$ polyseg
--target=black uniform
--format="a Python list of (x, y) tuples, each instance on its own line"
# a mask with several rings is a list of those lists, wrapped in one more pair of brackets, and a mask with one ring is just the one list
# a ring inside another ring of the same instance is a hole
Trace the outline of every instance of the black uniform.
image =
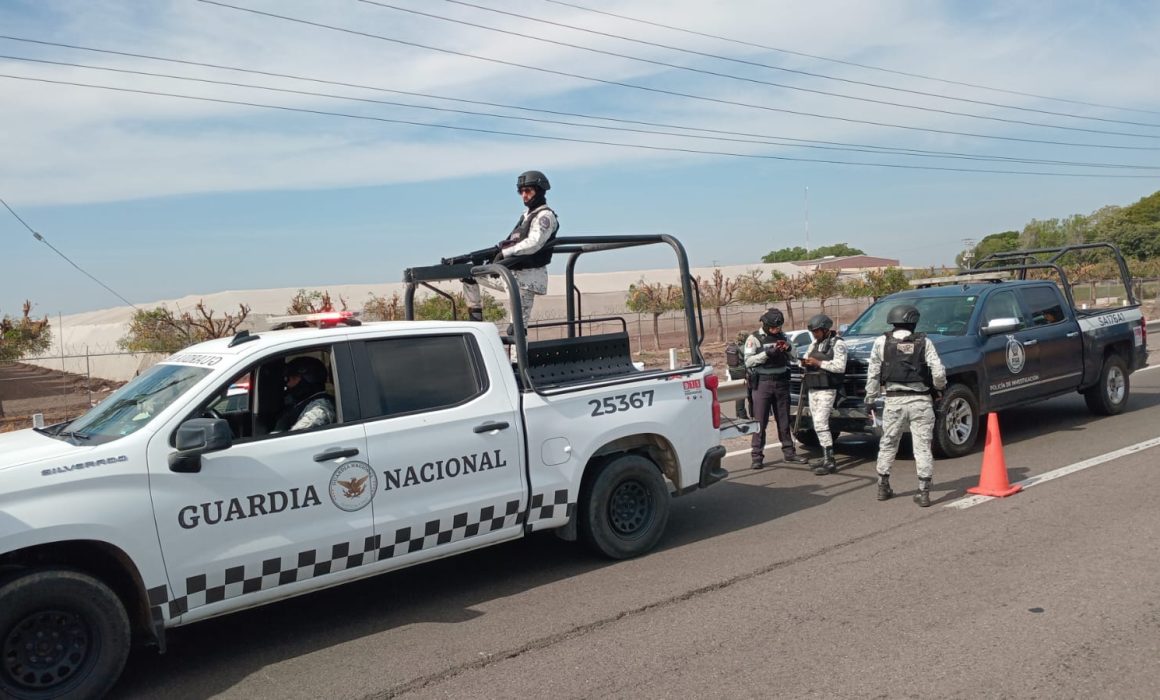
[(747, 338), (744, 352), (752, 403), (753, 416), (759, 428), (751, 440), (751, 455), (754, 469), (763, 464), (767, 424), (771, 414), (775, 418), (784, 461), (796, 463), (806, 463), (806, 457), (797, 455), (792, 438), (789, 408), (790, 389), (789, 378), (789, 365), (792, 358), (793, 347), (784, 333), (767, 333), (764, 327)]

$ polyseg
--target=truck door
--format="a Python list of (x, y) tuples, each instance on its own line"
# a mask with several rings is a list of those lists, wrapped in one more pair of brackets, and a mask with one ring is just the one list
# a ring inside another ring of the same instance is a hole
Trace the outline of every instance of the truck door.
[[(349, 353), (343, 343), (297, 349), (266, 357), (223, 382), (184, 419), (216, 416), (231, 402), (231, 387), (245, 373), (250, 375), (249, 424), (257, 426), (251, 435), (238, 435), (230, 448), (202, 455), (200, 472), (179, 474), (169, 470), (168, 457), (175, 451), (170, 442), (179, 422), (151, 438), (148, 459), (151, 495), (170, 586), (165, 605), (171, 618), (183, 614), (185, 622), (320, 585), (345, 570), (372, 562), (367, 550), (373, 536), (372, 500), (378, 479), (366, 462), (365, 432), (361, 424), (349, 422), (348, 408), (358, 411), (350, 383), (339, 380), (351, 376)], [(276, 415), (263, 415), (263, 407), (284, 405), (285, 382), (282, 369), (288, 360), (306, 355), (320, 361), (325, 370), (320, 394), (332, 398), (336, 422), (314, 428), (271, 432)]]
[(1039, 355), (1039, 375), (1038, 394), (1049, 395), (1073, 389), (1080, 384), (1083, 370), (1082, 340), (1078, 323), (1068, 308), (1058, 288), (1053, 284), (1045, 284), (1021, 287), (1019, 293), (1029, 317), (1028, 339), (1024, 345), (1037, 343)]
[[(1039, 379), (1039, 348), (1036, 342), (1027, 342), (1033, 339), (1028, 327), (1027, 316), (1013, 290), (1002, 290), (989, 295), (983, 305), (980, 330), (982, 341), (989, 410), (998, 410), (1024, 399), (1029, 391), (1036, 391), (1035, 384)], [(983, 332), (990, 323), (1000, 319), (1013, 319), (1017, 322), (1013, 329), (989, 335)]]
[(522, 425), (513, 394), (514, 384), (489, 375), (489, 366), (500, 372), (511, 372), (507, 358), (497, 356), (498, 349), (468, 330), (369, 340), (352, 345), (359, 381), (360, 405), (364, 417), (371, 463), (376, 465), (381, 486), (375, 502), (376, 532), (380, 540), (379, 559), (400, 565), (521, 535), (526, 492)]

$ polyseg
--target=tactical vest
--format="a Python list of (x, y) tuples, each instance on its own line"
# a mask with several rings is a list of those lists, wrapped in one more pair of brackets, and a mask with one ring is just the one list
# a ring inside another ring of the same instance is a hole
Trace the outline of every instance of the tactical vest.
[(330, 399), (333, 404), (333, 397), (324, 391), (314, 394), (285, 408), (278, 418), (272, 432), (285, 432), (297, 422), (304, 408), (311, 402), (317, 399), (324, 398)]
[[(751, 367), (750, 371), (757, 374), (766, 375), (788, 375), (789, 352), (776, 352), (769, 349), (766, 353), (766, 361), (762, 364)], [(783, 332), (771, 335), (767, 334), (762, 329), (753, 334), (764, 345), (773, 343), (779, 340), (789, 342), (788, 338)]]
[(922, 384), (930, 388), (931, 382), (928, 368), (925, 359), (925, 335), (921, 333), (914, 333), (903, 339), (894, 338), (892, 331), (886, 333), (883, 358), (882, 381), (895, 383)]
[[(525, 255), (516, 255), (506, 259), (506, 266), (514, 270), (545, 267), (550, 263), (552, 256), (551, 243), (558, 233), (559, 227), (557, 216), (557, 225), (541, 248), (533, 253)], [(555, 214), (546, 204), (531, 211), (525, 216), (521, 216), (507, 239), (518, 242), (526, 239), (530, 232), (530, 228), (538, 214), (546, 210)]]
[[(803, 377), (803, 382), (807, 389), (836, 389), (842, 387), (844, 380), (844, 373), (834, 373), (818, 368), (807, 370)], [(808, 356), (823, 362), (832, 360), (834, 356), (834, 347), (837, 341), (837, 336), (832, 334), (816, 346)]]

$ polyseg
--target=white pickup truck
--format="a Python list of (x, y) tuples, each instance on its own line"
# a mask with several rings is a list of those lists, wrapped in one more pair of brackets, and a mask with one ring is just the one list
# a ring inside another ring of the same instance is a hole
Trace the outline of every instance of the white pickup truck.
[[(248, 333), (195, 345), (155, 365), (75, 421), (0, 437), (0, 698), (100, 697), (118, 679), (133, 637), (164, 649), (166, 629), (550, 529), (617, 559), (641, 554), (656, 546), (666, 526), (671, 498), (723, 479), (716, 377), (700, 358), (695, 301), (688, 313), (693, 362), (677, 369), (642, 370), (631, 362), (627, 332), (585, 336), (572, 308), (558, 338), (526, 342), (522, 326), (507, 339), (491, 324), (456, 321), (406, 321), (353, 325), (310, 319), (311, 327)], [(286, 409), (286, 364), (303, 356), (324, 369), (322, 396), (334, 405), (333, 422), (304, 430), (279, 430)], [(409, 271), (408, 307), (419, 280), (489, 273), (512, 278), (505, 268), (448, 265)], [(687, 262), (676, 244), (687, 283)]]

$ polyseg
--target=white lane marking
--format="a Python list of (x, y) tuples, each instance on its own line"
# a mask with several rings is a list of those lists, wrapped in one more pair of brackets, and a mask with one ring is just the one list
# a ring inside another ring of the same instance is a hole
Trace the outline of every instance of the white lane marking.
[[(751, 452), (751, 448), (745, 448), (747, 449), (738, 450), (726, 453), (726, 457), (739, 455), (742, 454), (747, 454)], [(781, 446), (780, 442), (766, 444), (764, 449), (776, 448)]]
[[(1155, 447), (1160, 446), (1160, 437), (1145, 441), (1047, 472), (1043, 474), (1037, 475), (1016, 483), (1024, 489), (1043, 483), (1138, 452)], [(965, 509), (988, 501), (995, 500), (995, 497), (978, 495), (973, 495), (947, 504), (943, 507), (959, 509)]]

